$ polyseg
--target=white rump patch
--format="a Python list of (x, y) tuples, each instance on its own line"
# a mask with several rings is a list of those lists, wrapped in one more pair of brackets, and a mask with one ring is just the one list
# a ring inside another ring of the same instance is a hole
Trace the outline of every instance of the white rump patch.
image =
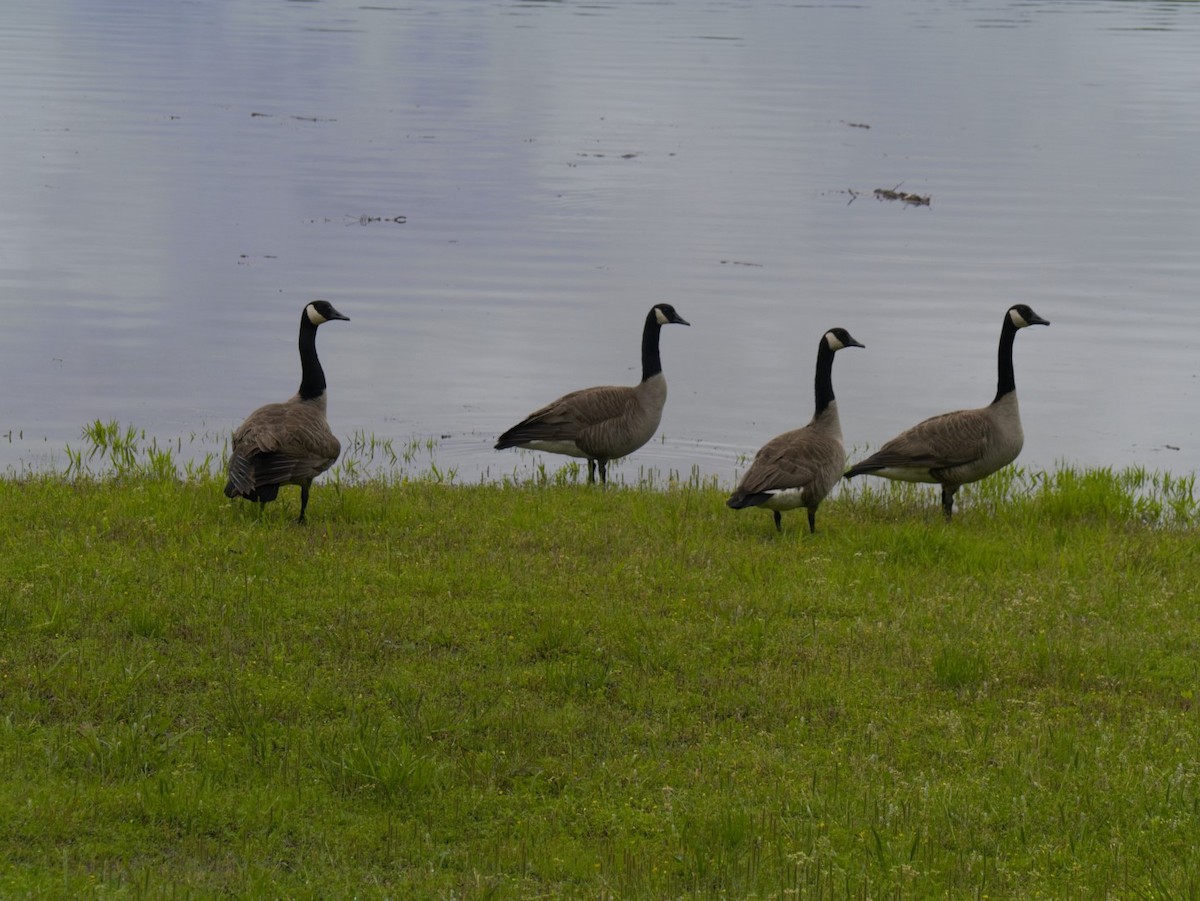
[(759, 506), (775, 511), (787, 511), (806, 506), (803, 497), (803, 489), (794, 488), (769, 491), (771, 497)]

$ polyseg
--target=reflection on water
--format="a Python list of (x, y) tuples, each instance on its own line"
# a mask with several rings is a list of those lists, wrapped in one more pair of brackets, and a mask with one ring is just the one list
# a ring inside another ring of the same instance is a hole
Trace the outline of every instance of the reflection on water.
[[(1200, 469), (1197, 357), (1200, 222), (1189, 179), (1200, 150), (1200, 7), (1174, 3), (865, 2), (856, 4), (448, 2), (390, 6), (341, 2), (185, 4), (56, 0), (9, 9), (0, 30), (0, 99), (6, 114), (0, 157), (1, 374), (9, 388), (0, 411), (0, 467), (44, 466), (91, 421), (115, 419), (207, 452), (257, 404), (287, 397), (299, 382), (294, 326), (304, 301), (327, 296), (354, 321), (320, 340), (335, 430), (407, 442), (435, 439), (438, 462), (466, 480), (530, 471), (542, 457), (491, 451), (496, 434), (541, 403), (571, 388), (637, 380), (640, 324), (649, 301), (671, 301), (694, 327), (663, 342), (663, 364), (671, 389), (660, 437), (615, 471), (698, 469), (732, 483), (740, 456), (810, 416), (816, 343), (826, 327), (844, 325), (870, 348), (833, 374), (848, 445), (865, 448), (930, 414), (990, 401), (1001, 315), (1012, 302), (1026, 301), (1055, 325), (1017, 340), (1016, 364), (1027, 442), (1022, 462)], [(875, 198), (878, 187), (931, 197), (928, 207)]]

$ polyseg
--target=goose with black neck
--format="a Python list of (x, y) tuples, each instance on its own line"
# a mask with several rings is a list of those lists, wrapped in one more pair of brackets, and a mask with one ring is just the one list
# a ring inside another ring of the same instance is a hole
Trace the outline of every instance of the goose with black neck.
[(848, 347), (865, 347), (841, 327), (828, 330), (819, 341), (814, 383), (815, 411), (809, 424), (776, 436), (760, 449), (726, 504), (734, 510), (757, 506), (772, 511), (776, 530), (782, 533), (781, 512), (806, 507), (810, 532), (815, 532), (816, 511), (843, 474), (846, 462), (841, 425), (832, 384), (832, 367), (835, 352)]
[(661, 327), (668, 324), (690, 325), (670, 304), (662, 303), (652, 307), (645, 320), (642, 337), (642, 379), (636, 386), (598, 386), (571, 392), (538, 409), (499, 436), (495, 449), (518, 447), (588, 459), (588, 482), (593, 484), (598, 467), (601, 484), (606, 484), (608, 462), (631, 454), (647, 443), (659, 426), (667, 395), (667, 387), (662, 368), (659, 344)]
[(275, 500), (283, 485), (300, 485), (301, 501), (298, 522), (304, 523), (311, 485), (315, 477), (329, 468), (340, 454), (340, 443), (330, 429), (326, 416), (327, 405), (326, 378), (316, 351), (316, 334), (319, 326), (330, 320), (350, 321), (327, 301), (318, 300), (307, 303), (302, 312), (298, 341), (302, 376), (298, 392), (285, 402), (265, 405), (252, 412), (233, 434), (225, 495), (230, 498), (240, 497), (263, 504)]
[(990, 405), (980, 408), (951, 412), (924, 420), (887, 442), (875, 453), (850, 468), (844, 476), (848, 479), (861, 474), (875, 475), (896, 480), (940, 484), (943, 513), (948, 521), (952, 518), (955, 493), (960, 486), (980, 480), (1014, 461), (1022, 449), (1024, 437), (1018, 406), (1013, 363), (1013, 344), (1018, 331), (1029, 326), (1050, 324), (1024, 303), (1009, 307), (1004, 316), (998, 350), (998, 391)]

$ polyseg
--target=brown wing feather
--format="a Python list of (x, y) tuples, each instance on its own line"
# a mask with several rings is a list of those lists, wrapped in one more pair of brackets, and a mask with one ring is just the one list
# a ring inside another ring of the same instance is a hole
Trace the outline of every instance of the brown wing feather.
[(963, 410), (936, 416), (921, 422), (885, 443), (877, 452), (855, 466), (856, 470), (865, 471), (869, 469), (891, 467), (927, 468), (937, 470), (960, 466), (980, 458), (986, 453), (992, 427), (991, 421), (980, 410)]
[(637, 404), (634, 389), (624, 386), (599, 386), (572, 392), (531, 413), (527, 418), (501, 435), (496, 447), (508, 447), (531, 441), (575, 441), (586, 451), (584, 444), (594, 443), (603, 430), (605, 423), (628, 414), (631, 407)]
[(830, 457), (839, 456), (836, 448), (826, 447), (827, 442), (821, 442), (814, 433), (799, 429), (778, 436), (767, 443), (758, 451), (753, 462), (740, 481), (737, 488), (738, 494), (751, 494), (782, 489), (807, 487), (816, 480)]
[(233, 435), (226, 493), (230, 496), (247, 495), (265, 486), (304, 483), (330, 467), (340, 454), (340, 443), (330, 430), (322, 409), (303, 401), (266, 405), (253, 412)]

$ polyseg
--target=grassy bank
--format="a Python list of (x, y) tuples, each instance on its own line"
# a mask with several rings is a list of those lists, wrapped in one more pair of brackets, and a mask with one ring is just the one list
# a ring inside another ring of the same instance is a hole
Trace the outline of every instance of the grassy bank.
[(264, 513), (225, 500), (214, 477), (164, 478), (165, 469), (104, 478), (24, 477), (0, 484), (0, 895), (384, 897), (1195, 897), (1200, 894), (1200, 698), (1200, 560), (1190, 482), (1104, 471), (1002, 476), (963, 496), (955, 523), (943, 523), (932, 492), (878, 483), (826, 503), (812, 537), (793, 513), (778, 537), (766, 512), (727, 510), (716, 487), (694, 484), (653, 491), (550, 484), (464, 487), (380, 480), (315, 488), (307, 528), (293, 525), (295, 489)]

